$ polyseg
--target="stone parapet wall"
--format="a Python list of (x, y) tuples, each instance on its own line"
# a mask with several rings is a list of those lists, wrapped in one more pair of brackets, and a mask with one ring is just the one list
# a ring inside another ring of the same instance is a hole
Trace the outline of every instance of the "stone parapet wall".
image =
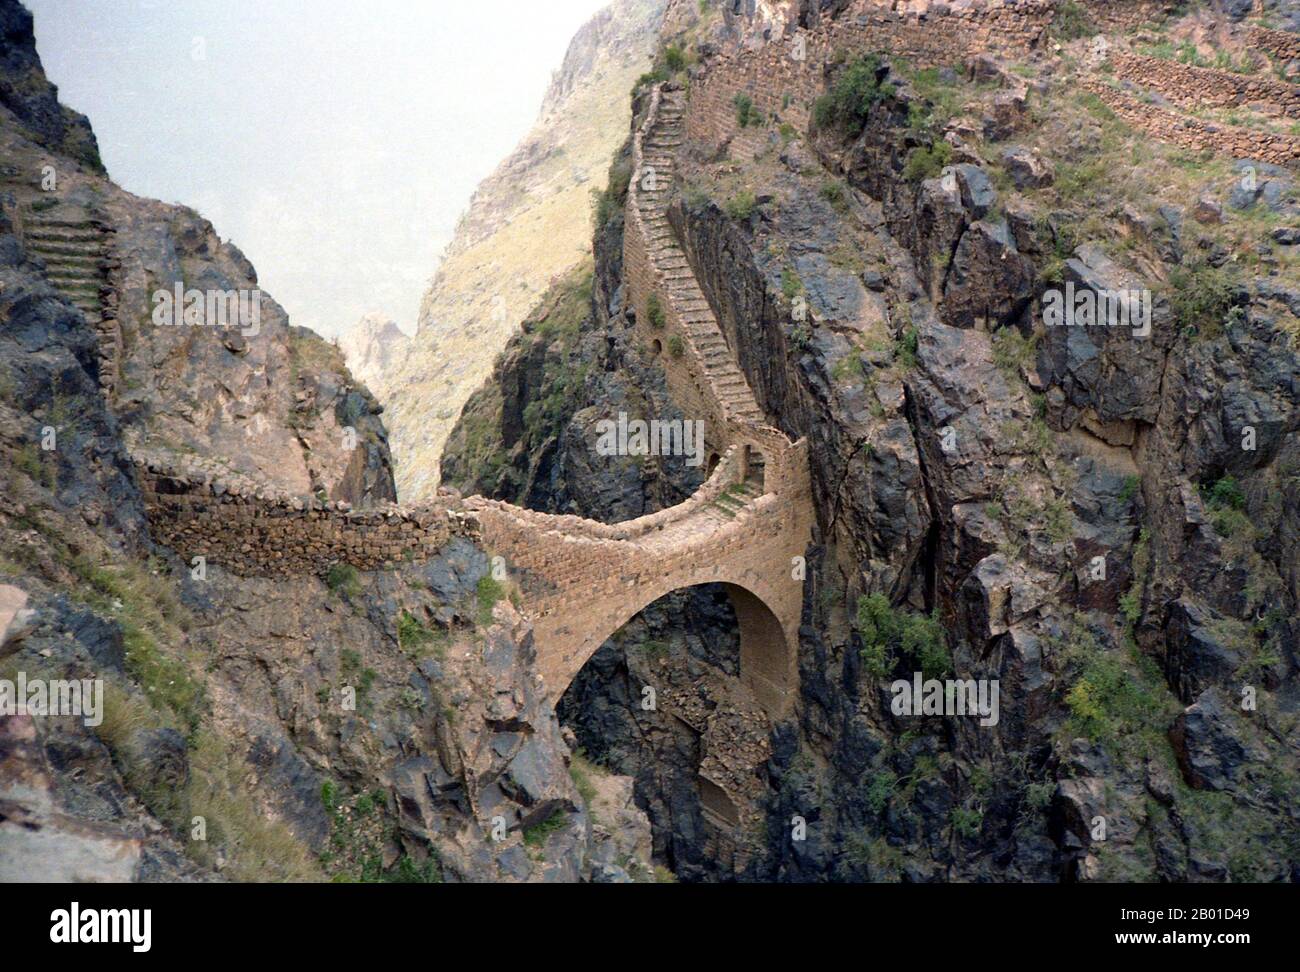
[(1190, 109), (1224, 107), (1253, 106), (1291, 118), (1300, 117), (1300, 87), (1262, 75), (1246, 75), (1183, 64), (1179, 62), (1119, 51), (1110, 54), (1110, 60), (1119, 79), (1151, 88), (1176, 105)]
[(595, 540), (630, 541), (661, 530), (671, 524), (689, 517), (701, 508), (713, 502), (733, 484), (740, 481), (739, 446), (729, 448), (705, 483), (682, 503), (631, 520), (610, 524), (569, 514), (551, 514), (522, 508), (502, 501), (473, 496), (465, 499), (465, 508), (475, 511), (490, 509), (498, 511), (534, 528), (559, 535)]
[(323, 574), (336, 564), (349, 564), (360, 570), (373, 570), (430, 559), (455, 535), (478, 539), (478, 525), (471, 513), (451, 506), (402, 507), (387, 506), (363, 510), (345, 510), (227, 489), (222, 485), (196, 481), (138, 464), (146, 512), (155, 539), (188, 559), (199, 555), (242, 576), (258, 575)]
[(1210, 151), (1282, 166), (1293, 166), (1300, 162), (1300, 137), (1207, 122), (1148, 104), (1097, 80), (1084, 81), (1084, 87), (1095, 94), (1122, 120), (1158, 139), (1199, 151)]

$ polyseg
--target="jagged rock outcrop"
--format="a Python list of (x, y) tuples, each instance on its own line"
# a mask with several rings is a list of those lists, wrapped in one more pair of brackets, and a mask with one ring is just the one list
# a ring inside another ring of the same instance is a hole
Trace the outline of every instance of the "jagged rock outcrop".
[(386, 372), (393, 368), (406, 352), (408, 337), (392, 319), (378, 312), (372, 312), (364, 316), (339, 339), (339, 346), (353, 375), (368, 387), (377, 387)]

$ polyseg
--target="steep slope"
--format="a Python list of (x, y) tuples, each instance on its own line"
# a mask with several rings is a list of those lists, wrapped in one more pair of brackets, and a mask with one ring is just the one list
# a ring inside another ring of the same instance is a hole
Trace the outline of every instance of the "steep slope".
[(475, 193), (421, 306), (417, 333), (402, 359), (385, 372), (375, 391), (385, 404), (397, 462), (399, 492), (405, 501), (432, 497), (439, 480), (439, 460), (445, 439), (467, 396), (487, 377), (497, 352), (553, 279), (569, 271), (590, 252), (591, 195), (601, 187), (610, 156), (625, 136), (628, 119), (627, 91), (649, 65), (665, 0), (616, 0), (577, 33), (551, 85), (534, 128)]
[[(834, 4), (762, 4), (752, 19), (726, 11), (714, 42), (664, 86), (685, 96), (687, 136), (677, 151), (668, 223), (768, 421), (809, 441), (818, 524), (807, 567), (796, 716), (771, 728), (770, 758), (754, 776), (766, 796), (767, 827), (741, 834), (707, 810), (708, 791), (697, 781), (699, 734), (641, 706), (642, 688), (664, 669), (733, 676), (736, 620), (706, 587), (679, 593), (642, 613), (593, 657), (561, 702), (561, 715), (590, 754), (631, 776), (655, 827), (655, 855), (685, 879), (1296, 881), (1300, 869), (1296, 808), (1300, 803), (1296, 452), (1300, 447), (1297, 141), (1281, 119), (1294, 112), (1293, 89), (1280, 82), (1295, 41), (1237, 8), (1229, 21), (1199, 10), (1167, 17), (1164, 3), (902, 4), (858, 0)], [(533, 323), (506, 349), (491, 387), (471, 399), (446, 459), (449, 482), (587, 516), (627, 492), (621, 468), (596, 455), (592, 424), (629, 401), (653, 418), (659, 357), (633, 340), (618, 225), (598, 233), (590, 321), (573, 336)], [(918, 678), (968, 680), (1001, 693), (996, 720), (902, 710), (896, 685)], [(1148, 303), (1147, 321), (1053, 316), (1065, 296), (1124, 292)], [(685, 23), (696, 4), (672, 4), (665, 22)]]
[[(372, 537), (397, 521), (384, 430), (373, 398), (347, 371), (336, 348), (288, 322), (269, 296), (226, 322), (212, 318), (206, 295), (255, 289), (255, 269), (197, 213), (123, 193), (81, 151), (95, 141), (58, 134), (58, 124), (75, 125), (43, 77), (28, 13), (13, 0), (0, 0), (0, 92), (22, 91), (20, 104), (0, 103), (4, 182), (0, 220), (0, 674), (5, 702), (55, 698), (54, 683), (76, 681), (81, 710), (0, 714), (0, 880), (180, 880), (549, 881), (649, 879), (647, 822), (631, 802), (631, 784), (573, 757), (535, 674), (531, 629), (492, 574), (488, 553), (469, 536), (451, 537), (418, 557), (393, 557)], [(322, 552), (345, 510), (390, 569), (360, 571), (336, 556), (309, 570), (284, 569), (285, 544), (256, 541), (247, 513), (270, 496), (288, 497), (265, 517), (282, 541), (305, 523), (304, 549)], [(181, 539), (200, 522), (216, 522), (233, 542), (169, 550), (156, 508), (193, 499), (170, 523)], [(176, 285), (203, 296), (179, 321), (155, 312)], [(279, 569), (252, 569), (233, 547)]]

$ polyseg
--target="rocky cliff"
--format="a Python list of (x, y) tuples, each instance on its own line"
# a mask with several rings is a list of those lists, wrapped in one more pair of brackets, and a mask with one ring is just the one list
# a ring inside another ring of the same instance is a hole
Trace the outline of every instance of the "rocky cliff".
[(439, 482), (439, 462), (444, 442), (466, 398), (489, 375), (495, 355), (552, 281), (581, 263), (589, 255), (592, 194), (601, 190), (610, 156), (627, 133), (628, 95), (635, 79), (649, 68), (665, 0), (618, 0), (597, 14), (574, 38), (544, 100), (536, 125), (504, 162), (477, 189), (420, 307), (418, 332), (404, 354), (373, 386), (385, 405), (397, 460), (399, 494), (407, 501), (431, 498)]
[(341, 337), (338, 343), (351, 372), (368, 387), (378, 387), (385, 373), (396, 367), (407, 350), (407, 336), (392, 319), (378, 312), (371, 312), (363, 317)]
[[(379, 405), (345, 367), (338, 349), (288, 322), (238, 250), (195, 212), (125, 194), (104, 175), (86, 121), (60, 106), (40, 67), (28, 13), (14, 0), (0, 1), (0, 140), (4, 159), (0, 241), (0, 674), (8, 707), (16, 687), (76, 680), (87, 687), (81, 713), (33, 711), (0, 716), (0, 880), (206, 880), (527, 881), (652, 879), (647, 819), (632, 803), (631, 783), (573, 755), (535, 674), (531, 629), (473, 537), (447, 535), (404, 560), (374, 538), (407, 531), (388, 505), (395, 490)], [(303, 564), (286, 565), (280, 543), (254, 550), (255, 533), (177, 553), (219, 519), (252, 510), (266, 529), (330, 528), (332, 515), (353, 516), (344, 554), (371, 549), (378, 569), (358, 570), (314, 533), (303, 533)], [(158, 508), (176, 500), (193, 501), (165, 519)]]
[[(760, 4), (693, 35), (697, 4), (669, 4), (657, 83), (684, 95), (687, 138), (677, 152), (668, 221), (768, 422), (809, 441), (817, 525), (806, 576), (796, 712), (766, 729), (770, 757), (753, 774), (763, 824), (743, 834), (719, 819), (700, 771), (701, 731), (642, 706), (642, 686), (670, 671), (704, 709), (720, 711), (736, 675), (736, 618), (721, 593), (706, 586), (670, 596), (635, 617), (581, 672), (559, 707), (589, 755), (636, 779), (638, 801), (650, 812), (656, 856), (688, 880), (1300, 880), (1296, 540), (1300, 294), (1293, 250), (1300, 218), (1287, 116), (1287, 35), (1246, 5), (1170, 16), (1164, 4), (895, 4)], [(449, 485), (598, 519), (672, 505), (693, 483), (669, 462), (645, 460), (639, 473), (595, 450), (594, 423), (620, 409), (667, 418), (661, 351), (638, 339), (622, 264), (624, 223), (616, 215), (596, 232), (594, 272), (561, 284), (510, 342), (487, 386), (468, 402), (443, 460)], [(919, 675), (998, 685), (1001, 709), (994, 724), (952, 713), (915, 717), (898, 710), (893, 683)], [(1086, 316), (1088, 297), (1124, 292), (1131, 316)], [(1237, 107), (1184, 112), (1187, 79)], [(646, 88), (635, 102), (634, 130), (646, 119)]]

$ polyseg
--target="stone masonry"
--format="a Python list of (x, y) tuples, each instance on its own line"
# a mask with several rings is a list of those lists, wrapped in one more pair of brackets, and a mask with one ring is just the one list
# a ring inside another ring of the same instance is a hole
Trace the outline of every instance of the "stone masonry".
[[(1046, 45), (1059, 0), (968, 0), (946, 4), (915, 0), (853, 0), (848, 10), (827, 27), (789, 32), (759, 47), (718, 55), (692, 83), (685, 132), (692, 142), (714, 149), (726, 142), (731, 158), (749, 159), (768, 144), (770, 132), (762, 125), (740, 128), (735, 97), (745, 94), (765, 121), (777, 118), (802, 130), (807, 127), (814, 101), (825, 89), (828, 70), (838, 59), (852, 53), (882, 53), (907, 59), (919, 66), (952, 65), (988, 52), (1013, 59), (1027, 56)], [(1300, 100), (1293, 85), (1265, 78), (1244, 76), (1116, 51), (1109, 57), (1120, 80), (1147, 87), (1186, 108), (1248, 106), (1289, 118), (1300, 112)], [(1171, 144), (1282, 165), (1300, 162), (1300, 137), (1214, 123), (1149, 104), (1104, 82), (1099, 75), (1085, 84), (1130, 125)], [(1087, 13), (1100, 29), (1123, 32), (1157, 20), (1174, 5), (1168, 3), (1086, 0)], [(1252, 27), (1246, 36), (1279, 57), (1295, 57), (1300, 47), (1289, 34)]]
[[(453, 536), (470, 536), (504, 559), (521, 607), (533, 620), (540, 675), (552, 699), (557, 699), (591, 654), (637, 612), (672, 590), (705, 583), (723, 583), (731, 596), (741, 633), (741, 679), (768, 715), (784, 713), (797, 694), (796, 643), (802, 607), (802, 574), (794, 568), (810, 541), (812, 514), (806, 447), (767, 425), (742, 373), (730, 358), (726, 342), (664, 217), (682, 126), (681, 95), (656, 90), (648, 118), (635, 137), (637, 167), (643, 176), (628, 195), (629, 306), (636, 307), (638, 332), (648, 345), (657, 340), (670, 387), (683, 413), (706, 421), (706, 444), (720, 457), (708, 480), (692, 497), (672, 508), (618, 525), (545, 514), (477, 497), (418, 507), (390, 505), (354, 510), (346, 503), (291, 494), (228, 469), (218, 457), (194, 455), (128, 435), (125, 445), (136, 467), (153, 536), (187, 558), (201, 556), (240, 575), (324, 574), (340, 563), (368, 571), (428, 559)], [(651, 292), (662, 305), (663, 327), (652, 327), (647, 310)], [(102, 369), (106, 385), (117, 372), (115, 359)]]
[(1110, 60), (1119, 79), (1155, 89), (1168, 100), (1184, 108), (1256, 106), (1289, 118), (1300, 117), (1300, 88), (1293, 84), (1262, 76), (1244, 75), (1226, 71), (1183, 64), (1175, 61), (1119, 51), (1110, 54)]

